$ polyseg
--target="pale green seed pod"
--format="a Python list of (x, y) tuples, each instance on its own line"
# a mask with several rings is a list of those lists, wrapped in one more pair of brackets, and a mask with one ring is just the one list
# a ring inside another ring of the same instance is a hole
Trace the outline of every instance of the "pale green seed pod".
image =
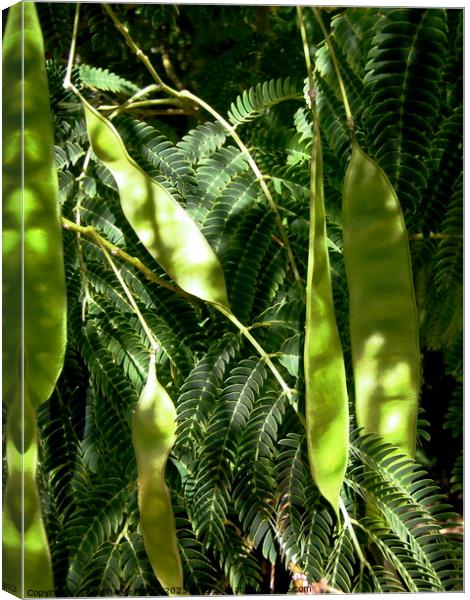
[(148, 176), (129, 155), (115, 127), (91, 106), (85, 99), (81, 97), (86, 117), (88, 135), (93, 151), (101, 162), (110, 170), (118, 185), (121, 204), (124, 214), (144, 246), (153, 257), (183, 290), (203, 300), (229, 308), (223, 269), (217, 256), (191, 217), (162, 185)]
[(309, 460), (313, 478), (319, 490), (332, 506), (338, 516), (340, 491), (343, 483), (349, 452), (349, 430), (348, 397), (343, 353), (335, 316), (327, 241), (324, 201), (322, 151), (318, 121), (314, 113), (314, 136), (312, 144), (311, 174), (309, 252), (306, 295), (306, 324), (304, 354), (306, 401), (306, 423)]
[(408, 237), (401, 208), (395, 191), (384, 171), (353, 141), (351, 158), (344, 181), (343, 194), (343, 245), (350, 300), (350, 330), (355, 386), (356, 411), (358, 424), (368, 432), (376, 433), (411, 457), (415, 455), (418, 405), (420, 381), (420, 357), (417, 310), (414, 291)]
[[(9, 10), (3, 41), (3, 130), (2, 134), (3, 160), (3, 317), (4, 329), (3, 352), (3, 400), (8, 409), (7, 418), (6, 447), (8, 477), (5, 492), (3, 518), (3, 579), (9, 590), (19, 595), (46, 597), (54, 594), (51, 559), (43, 521), (36, 479), (38, 456), (37, 408), (50, 397), (63, 365), (66, 342), (66, 296), (57, 176), (54, 165), (54, 144), (42, 34), (34, 3), (27, 2), (14, 5)], [(22, 284), (24, 291), (24, 316), (20, 313)], [(22, 351), (24, 355), (24, 382), (21, 378)], [(21, 170), (22, 163), (24, 167), (23, 181)], [(22, 315), (24, 332), (22, 337)]]
[(132, 437), (138, 468), (138, 499), (141, 524), (145, 548), (153, 570), (162, 587), (171, 595), (183, 595), (183, 572), (177, 543), (176, 530), (170, 495), (165, 479), (165, 469), (168, 457), (176, 438), (176, 409), (169, 395), (157, 379), (155, 369), (155, 354), (151, 353), (148, 376), (132, 420)]

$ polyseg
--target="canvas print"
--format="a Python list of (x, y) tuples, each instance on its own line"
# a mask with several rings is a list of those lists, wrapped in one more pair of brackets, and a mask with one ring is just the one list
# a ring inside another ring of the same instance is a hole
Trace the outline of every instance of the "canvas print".
[(463, 9), (431, 7), (24, 2), (3, 11), (3, 166), (3, 590), (23, 598), (280, 594), (293, 595), (463, 591), (463, 163)]

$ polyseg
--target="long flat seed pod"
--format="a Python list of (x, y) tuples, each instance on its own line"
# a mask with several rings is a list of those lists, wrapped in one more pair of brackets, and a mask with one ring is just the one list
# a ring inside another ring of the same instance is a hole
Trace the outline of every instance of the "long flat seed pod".
[(418, 320), (407, 232), (400, 204), (395, 191), (387, 176), (377, 163), (360, 148), (354, 132), (354, 123), (344, 84), (332, 44), (317, 8), (313, 9), (326, 40), (337, 75), (351, 136), (352, 152), (343, 185), (342, 221), (343, 227), (343, 249), (349, 292), (349, 318), (355, 389), (355, 402), (357, 422), (367, 432), (375, 433), (411, 457), (415, 457), (420, 380), (420, 354)]
[(171, 595), (183, 595), (183, 574), (177, 542), (175, 524), (170, 495), (165, 479), (165, 469), (168, 457), (176, 439), (176, 408), (167, 392), (157, 380), (155, 368), (155, 354), (151, 353), (148, 376), (132, 420), (132, 438), (138, 466), (138, 499), (141, 524), (146, 551), (154, 572), (162, 587)]
[[(36, 478), (38, 448), (36, 418), (36, 410), (51, 394), (63, 365), (66, 341), (66, 301), (57, 177), (54, 166), (53, 136), (42, 34), (34, 3), (17, 3), (9, 9), (3, 44), (3, 301), (4, 330), (8, 332), (4, 340), (3, 371), (4, 375), (3, 400), (7, 407), (6, 449), (8, 474), (3, 513), (3, 577), (8, 589), (18, 595), (41, 596), (53, 595), (53, 582), (51, 560), (42, 518)], [(20, 310), (22, 286), (24, 291), (24, 314)], [(18, 516), (23, 509), (24, 530)], [(22, 189), (21, 164), (25, 169)], [(23, 341), (21, 334), (22, 316), (24, 325)]]
[(111, 172), (118, 186), (123, 212), (145, 248), (182, 289), (206, 301), (229, 307), (223, 270), (218, 258), (201, 232), (189, 215), (163, 186), (148, 176), (129, 155), (118, 132), (113, 125), (89, 104), (84, 98), (80, 96), (86, 117), (88, 135), (93, 151), (98, 158)]
[(339, 509), (339, 495), (347, 465), (349, 425), (348, 410), (348, 398), (344, 359), (335, 316), (327, 242), (324, 200), (322, 152), (320, 132), (316, 113), (312, 111), (314, 122), (314, 133), (312, 145), (311, 170), (310, 217), (309, 251), (306, 296), (306, 316), (304, 358), (306, 397), (306, 413), (307, 437), (309, 460), (313, 478), (322, 495), (329, 501), (338, 515)]
[(417, 418), (420, 377), (420, 358), (417, 311), (414, 292), (408, 237), (400, 205), (396, 193), (384, 171), (353, 140), (351, 159), (347, 169), (343, 189), (343, 245), (349, 292), (351, 345), (354, 371), (357, 423), (367, 431), (379, 434), (384, 440), (395, 445), (412, 458), (415, 454)]

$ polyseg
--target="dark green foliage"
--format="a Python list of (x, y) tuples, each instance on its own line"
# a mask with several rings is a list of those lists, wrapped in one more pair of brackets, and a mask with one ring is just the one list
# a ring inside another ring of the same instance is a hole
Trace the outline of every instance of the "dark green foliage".
[[(301, 418), (303, 395), (304, 282), (293, 278), (276, 219), (247, 160), (225, 130), (204, 111), (169, 104), (133, 107), (113, 120), (134, 160), (171, 192), (191, 214), (222, 262), (233, 312), (251, 331), (297, 394), (291, 405), (252, 346), (215, 310), (148, 280), (135, 266), (116, 256), (115, 262), (159, 344), (157, 375), (177, 406), (178, 436), (167, 466), (187, 591), (192, 594), (255, 593), (269, 588), (270, 566), (276, 564), (275, 593), (294, 564), (305, 571), (310, 583), (322, 581), (345, 593), (462, 590), (459, 536), (441, 533), (456, 520), (452, 503), (462, 490), (462, 263), (463, 259), (462, 94), (463, 10), (392, 8), (337, 8), (323, 15), (332, 35), (362, 144), (375, 156), (394, 184), (407, 219), (419, 309), (423, 356), (437, 352), (447, 387), (433, 389), (428, 379), (423, 380), (424, 407), (420, 417), (420, 459), (438, 480), (434, 481), (417, 462), (393, 455), (391, 447), (370, 436), (360, 437), (352, 415), (350, 460), (341, 499), (352, 523), (338, 523), (311, 480)], [(130, 419), (147, 374), (149, 342), (112, 270), (91, 237), (64, 231), (68, 301), (69, 340), (65, 367), (53, 397), (40, 409), (42, 490), (58, 595), (162, 595), (147, 559), (139, 526), (135, 459), (130, 436)], [(294, 6), (124, 5), (112, 7), (167, 83), (178, 88), (178, 80), (229, 118), (259, 166), (278, 209), (302, 279), (307, 271), (311, 118), (304, 101), (305, 66)], [(39, 4), (49, 58), (47, 63), (55, 127), (56, 159), (64, 217), (95, 229), (105, 239), (145, 264), (155, 275), (171, 282), (140, 242), (122, 214), (114, 179), (92, 154), (86, 173), (80, 176), (88, 148), (83, 117), (74, 95), (62, 89), (73, 18), (72, 5)], [(324, 151), (325, 199), (335, 307), (351, 387), (347, 289), (342, 254), (341, 187), (350, 152), (349, 134), (333, 66), (314, 16), (304, 9), (315, 72), (316, 99)], [(152, 80), (98, 4), (83, 4), (78, 37), (79, 66), (73, 69), (72, 80), (95, 106), (120, 104)], [(436, 426), (455, 439), (446, 473), (436, 475), (441, 449), (432, 444)], [(364, 503), (376, 505), (383, 518), (379, 521), (365, 516)], [(431, 403), (441, 406), (438, 419)], [(168, 98), (160, 92), (151, 98)]]
[(236, 126), (249, 121), (257, 117), (263, 112), (281, 102), (288, 100), (302, 100), (302, 95), (299, 89), (300, 86), (293, 85), (288, 77), (286, 80), (273, 80), (259, 84), (254, 88), (244, 91), (242, 95), (238, 97), (236, 101), (231, 104), (229, 114), (229, 118), (232, 124)]
[(69, 50), (70, 38), (72, 34), (74, 11), (74, 7), (66, 3), (38, 3), (37, 9), (46, 46), (46, 58), (49, 58), (51, 54), (55, 57), (60, 57), (66, 54)]
[(369, 52), (365, 78), (365, 92), (369, 99), (369, 104), (363, 112), (363, 117), (370, 129), (370, 146), (373, 153), (390, 178), (406, 211), (414, 211), (420, 199), (428, 175), (423, 167), (429, 155), (429, 142), (433, 135), (433, 130), (439, 120), (439, 100), (447, 38), (445, 11), (434, 9), (425, 10), (397, 9), (388, 11), (377, 26), (373, 46)]
[(79, 70), (81, 83), (93, 89), (94, 88), (105, 91), (120, 92), (128, 94), (135, 93), (139, 89), (136, 85), (131, 83), (112, 73), (110, 73), (108, 69), (104, 69), (88, 66), (90, 65), (81, 65)]

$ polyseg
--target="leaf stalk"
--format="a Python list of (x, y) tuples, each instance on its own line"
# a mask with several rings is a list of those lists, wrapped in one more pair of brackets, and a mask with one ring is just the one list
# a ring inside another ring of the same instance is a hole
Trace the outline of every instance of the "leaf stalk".
[(158, 352), (159, 345), (150, 328), (144, 318), (129, 288), (125, 282), (124, 279), (116, 266), (111, 256), (102, 241), (101, 236), (97, 235), (94, 229), (90, 227), (90, 234), (99, 246), (112, 269), (128, 299), (130, 304), (139, 320), (146, 335), (150, 343), (152, 353)]
[(128, 263), (144, 274), (148, 280), (161, 286), (177, 294), (194, 304), (200, 303), (197, 299), (177, 286), (168, 282), (157, 275), (139, 259), (130, 255), (101, 236), (98, 233), (92, 226), (81, 226), (68, 219), (63, 216), (62, 223), (64, 229), (73, 231), (79, 234), (83, 234), (90, 238), (98, 244), (105, 247), (109, 251), (111, 255), (120, 258)]
[(313, 12), (325, 38), (325, 39), (333, 64), (336, 73), (345, 110), (347, 122), (351, 138), (353, 141), (355, 137), (354, 121), (347, 95), (346, 90), (339, 65), (334, 48), (331, 42), (330, 36), (324, 25), (319, 9), (315, 7), (312, 7)]

